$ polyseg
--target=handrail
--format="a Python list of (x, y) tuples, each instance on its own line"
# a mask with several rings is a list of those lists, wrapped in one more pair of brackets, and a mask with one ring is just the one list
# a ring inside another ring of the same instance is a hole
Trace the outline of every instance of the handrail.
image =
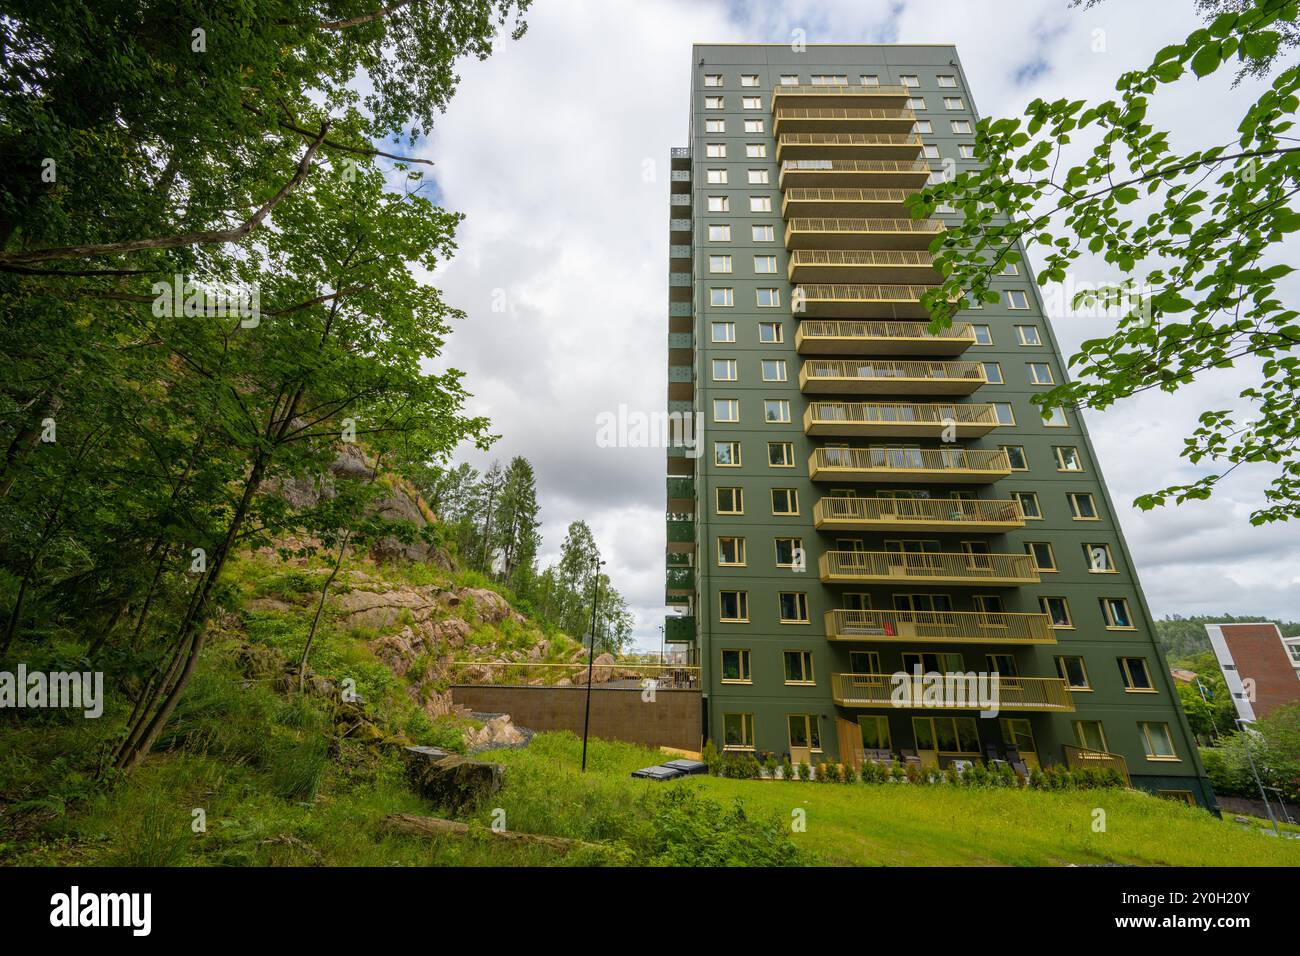
[[(1071, 711), (1075, 708), (1065, 680), (1058, 678), (1030, 677), (1015, 677), (1000, 674), (996, 684), (996, 704), (1000, 710)], [(852, 706), (901, 706), (894, 697), (895, 674), (832, 673), (832, 696), (837, 704)], [(953, 709), (968, 710), (979, 709), (970, 701), (953, 701), (940, 694), (935, 700), (910, 701), (901, 705), (917, 709)], [(966, 676), (958, 673), (943, 676), (958, 678)]]
[(928, 322), (876, 321), (803, 320), (799, 327), (803, 338), (825, 337), (830, 338), (960, 338), (974, 342), (974, 332), (970, 324), (965, 322), (954, 322), (951, 326), (940, 329), (937, 333), (930, 332)]
[(833, 640), (936, 640), (955, 643), (1031, 643), (1051, 644), (1057, 641), (1049, 615), (1040, 613), (874, 610), (835, 609), (825, 612), (824, 621), (826, 636)]
[(944, 230), (945, 226), (941, 220), (927, 219), (919, 220), (895, 218), (860, 218), (850, 217), (822, 218), (796, 217), (788, 220), (787, 230), (793, 232), (939, 232)]
[(915, 520), (960, 523), (1005, 523), (1023, 524), (1024, 516), (1018, 501), (1013, 499), (886, 498), (832, 497), (828, 496), (818, 500), (814, 507), (814, 521), (876, 521), (881, 522)]
[(927, 292), (939, 288), (933, 285), (886, 284), (829, 283), (801, 283), (797, 286), (804, 301), (827, 301), (831, 300), (869, 302), (892, 301), (918, 302)]
[(991, 404), (949, 404), (838, 402), (812, 402), (808, 409), (812, 421), (860, 423), (914, 423), (937, 424), (958, 423), (997, 425), (996, 411)]
[(822, 577), (835, 576), (858, 578), (905, 579), (950, 579), (965, 580), (1006, 579), (1035, 583), (1040, 579), (1032, 557), (1026, 554), (1007, 554), (951, 552), (891, 552), (828, 551), (821, 554), (819, 570)]
[(943, 472), (960, 470), (1010, 473), (1009, 459), (1005, 450), (952, 448), (930, 449), (895, 447), (871, 448), (816, 448), (810, 458), (810, 469), (826, 469), (898, 471), (928, 471)]

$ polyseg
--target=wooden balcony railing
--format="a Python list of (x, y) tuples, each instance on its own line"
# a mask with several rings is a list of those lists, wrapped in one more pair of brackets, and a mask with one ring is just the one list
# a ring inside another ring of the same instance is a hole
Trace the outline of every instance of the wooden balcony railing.
[(1126, 786), (1132, 786), (1126, 761), (1122, 755), (1069, 745), (1062, 745), (1067, 766), (1072, 769), (1112, 769), (1118, 772), (1123, 779)]
[(1032, 557), (1026, 554), (943, 552), (928, 553), (829, 551), (822, 554), (819, 560), (820, 578), (825, 583), (850, 582), (934, 582), (1013, 585), (1037, 583), (1040, 578)]
[[(1069, 712), (1075, 709), (1066, 681), (1058, 678), (1016, 677), (1000, 675), (990, 689), (999, 711)], [(832, 673), (832, 698), (837, 705), (854, 707), (897, 707), (894, 699), (895, 675), (885, 674)], [(974, 710), (979, 708), (968, 700), (963, 701), (951, 700), (942, 695), (938, 701), (906, 705), (910, 709)], [(944, 676), (959, 679), (966, 675), (952, 674)]]
[(807, 413), (808, 418), (816, 423), (877, 424), (923, 424), (941, 426), (948, 424), (998, 425), (995, 408), (988, 404), (871, 403), (865, 402), (815, 402), (810, 404)]
[(978, 529), (982, 526), (997, 526), (993, 530), (1006, 530), (1024, 525), (1024, 515), (1017, 500), (933, 498), (925, 499), (893, 498), (823, 497), (814, 504), (814, 524), (819, 527), (823, 524), (844, 526), (873, 524), (885, 527), (905, 525), (943, 530), (945, 526), (953, 526), (951, 530)]
[(860, 380), (889, 379), (960, 380), (981, 384), (987, 383), (983, 363), (964, 361), (901, 361), (873, 359), (838, 360), (828, 359), (808, 359), (802, 364), (808, 378), (836, 378)]
[(891, 219), (877, 218), (809, 218), (800, 217), (789, 220), (787, 232), (853, 233), (937, 233), (944, 230), (944, 223), (938, 220)]
[(1055, 644), (1056, 639), (1050, 616), (1041, 613), (869, 610), (836, 609), (825, 613), (824, 623), (827, 639), (839, 641), (874, 641), (964, 644)]
[(927, 449), (900, 447), (877, 448), (816, 448), (810, 458), (810, 477), (822, 470), (874, 472), (935, 472), (937, 477), (949, 472), (981, 472), (999, 476), (1010, 473), (1010, 463), (1005, 450), (951, 448)]

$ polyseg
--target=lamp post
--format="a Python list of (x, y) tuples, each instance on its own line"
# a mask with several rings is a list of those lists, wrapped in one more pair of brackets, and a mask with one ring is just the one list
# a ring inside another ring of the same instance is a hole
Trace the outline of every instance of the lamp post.
[(661, 641), (660, 666), (664, 666), (665, 662), (665, 640), (666, 638), (664, 625), (659, 625), (659, 629), (661, 632)]
[(593, 671), (594, 665), (599, 590), (600, 578), (600, 569), (605, 562), (598, 557), (594, 558), (593, 590), (593, 603), (591, 637), (591, 645), (589, 653), (589, 665), (586, 692), (582, 757), (581, 769), (584, 773), (586, 767)]

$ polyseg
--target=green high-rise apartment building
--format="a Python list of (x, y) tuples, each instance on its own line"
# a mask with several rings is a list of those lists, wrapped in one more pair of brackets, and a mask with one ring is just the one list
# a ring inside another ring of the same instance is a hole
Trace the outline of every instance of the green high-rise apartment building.
[[(1064, 376), (1063, 363), (1027, 265), (1009, 268), (994, 281), (1000, 302), (960, 313), (949, 331), (931, 336), (921, 296), (938, 281), (928, 248), (947, 216), (913, 221), (903, 201), (932, 178), (973, 163), (975, 103), (952, 45), (723, 45), (693, 48), (689, 146), (671, 150), (668, 411), (702, 418), (697, 450), (670, 448), (667, 461), (667, 604), (680, 606), (665, 622), (668, 641), (686, 645), (700, 668), (704, 735), (720, 749), (854, 763), (886, 751), (936, 763), (1010, 754), (1028, 764), (1115, 767), (1139, 787), (1213, 807), (1214, 803), (1086, 430), (1075, 411), (1057, 409), (1048, 420), (1029, 399)], [(998, 713), (983, 717), (966, 699), (896, 707), (894, 674), (998, 674)]]

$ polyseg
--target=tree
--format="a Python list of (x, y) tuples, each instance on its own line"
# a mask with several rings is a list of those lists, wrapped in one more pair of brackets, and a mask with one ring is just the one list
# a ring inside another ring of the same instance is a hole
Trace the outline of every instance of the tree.
[[(981, 119), (975, 148), (980, 167), (929, 186), (910, 200), (915, 216), (929, 216), (942, 203), (962, 214), (931, 246), (945, 281), (924, 297), (935, 329), (947, 326), (963, 304), (998, 301), (990, 280), (1035, 246), (1044, 254), (1038, 284), (1059, 283), (1087, 251), (1131, 278), (1115, 287), (1080, 291), (1074, 305), (1098, 305), (1124, 312), (1114, 333), (1086, 341), (1069, 361), (1079, 377), (1033, 398), (1046, 410), (1055, 406), (1102, 409), (1150, 389), (1177, 392), (1207, 372), (1252, 356), (1260, 360), (1260, 378), (1240, 395), (1255, 411), (1250, 422), (1228, 409), (1205, 410), (1181, 455), (1193, 464), (1213, 464), (1213, 473), (1142, 494), (1135, 503), (1143, 509), (1209, 497), (1217, 484), (1244, 463), (1268, 463), (1275, 467), (1264, 505), (1250, 516), (1254, 525), (1300, 516), (1300, 363), (1291, 353), (1300, 341), (1300, 313), (1291, 308), (1277, 283), (1292, 272), (1279, 246), (1300, 227), (1294, 199), (1300, 188), (1300, 149), (1289, 134), (1299, 102), (1300, 66), (1287, 64), (1242, 115), (1236, 140), (1189, 152), (1174, 152), (1171, 132), (1157, 129), (1146, 119), (1154, 94), (1190, 75), (1202, 79), (1234, 60), (1249, 72), (1271, 69), (1283, 37), (1295, 38), (1296, 0), (1258, 0), (1228, 4), (1203, 28), (1159, 51), (1148, 66), (1125, 73), (1117, 81), (1118, 98), (1091, 104), (1083, 100), (1033, 101), (1019, 118)], [(1065, 153), (1083, 149), (1083, 160), (1066, 166)]]
[(540, 543), (536, 478), (531, 464), (524, 457), (516, 456), (511, 461), (505, 472), (496, 511), (496, 540), (503, 557), (503, 577), (517, 593), (526, 594), (535, 570), (536, 558)]

